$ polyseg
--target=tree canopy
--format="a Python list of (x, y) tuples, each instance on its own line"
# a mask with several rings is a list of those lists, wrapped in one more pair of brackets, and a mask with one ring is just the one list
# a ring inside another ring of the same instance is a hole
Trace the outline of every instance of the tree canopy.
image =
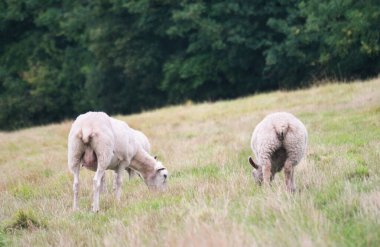
[(318, 0), (228, 1), (110, 0), (76, 1), (72, 0), (0, 0), (0, 129), (14, 129), (35, 124), (43, 124), (73, 117), (88, 110), (101, 110), (111, 114), (118, 113), (125, 114), (189, 100), (198, 101), (231, 98), (265, 90), (302, 87), (322, 78), (333, 78), (343, 80), (371, 77), (380, 73), (380, 2), (375, 0), (358, 1), (350, 0)]

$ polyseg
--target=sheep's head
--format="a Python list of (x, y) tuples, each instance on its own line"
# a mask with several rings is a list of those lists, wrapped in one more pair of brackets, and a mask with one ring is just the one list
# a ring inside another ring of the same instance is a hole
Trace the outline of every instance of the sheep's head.
[(261, 166), (254, 162), (254, 160), (250, 157), (248, 158), (249, 162), (252, 166), (254, 169), (252, 173), (254, 181), (258, 184), (261, 185), (263, 181), (263, 175), (262, 166)]
[(161, 162), (155, 159), (155, 164), (153, 174), (150, 174), (145, 180), (145, 181), (149, 188), (154, 189), (162, 190), (166, 189), (167, 185), (168, 173), (167, 169), (163, 166)]

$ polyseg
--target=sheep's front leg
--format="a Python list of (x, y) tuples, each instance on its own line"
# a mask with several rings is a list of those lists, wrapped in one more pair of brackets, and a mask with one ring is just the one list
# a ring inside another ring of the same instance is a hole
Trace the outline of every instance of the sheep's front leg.
[(115, 194), (117, 186), (117, 181), (116, 183), (118, 175), (116, 169), (114, 172), (113, 187), (113, 191)]
[(101, 185), (101, 181), (106, 171), (99, 166), (98, 167), (98, 168), (93, 179), (93, 203), (92, 208), (93, 212), (98, 212), (99, 210), (99, 197)]
[(125, 169), (124, 166), (120, 166), (116, 172), (115, 175), (114, 186), (116, 201), (119, 202), (120, 202), (121, 194), (121, 189), (122, 181)]
[(134, 176), (135, 178), (136, 172), (135, 171), (128, 167), (129, 168), (126, 168), (127, 171), (129, 175), (129, 180), (131, 180)]
[(263, 179), (264, 185), (268, 186), (270, 183), (272, 175), (271, 170), (272, 170), (271, 168), (272, 166), (270, 160), (265, 160), (264, 165), (262, 169), (263, 169)]
[(294, 167), (291, 161), (289, 159), (285, 162), (284, 166), (285, 180), (286, 187), (288, 191), (294, 193), (296, 189), (294, 179)]

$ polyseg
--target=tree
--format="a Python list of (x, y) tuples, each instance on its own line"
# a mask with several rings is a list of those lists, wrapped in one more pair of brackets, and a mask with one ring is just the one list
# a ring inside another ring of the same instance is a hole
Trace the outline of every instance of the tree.
[(380, 3), (374, 0), (362, 1), (344, 0), (308, 1), (292, 0), (256, 1), (226, 0), (174, 1), (152, 0), (104, 0), (84, 1), (62, 0), (24, 0), (16, 1), (0, 0), (0, 129), (11, 129), (63, 120), (90, 110), (102, 110), (110, 114), (135, 112), (168, 104), (182, 102), (188, 99), (198, 101), (237, 97), (259, 91), (306, 86), (319, 78), (330, 77), (342, 79), (364, 78), (377, 75), (380, 68)]
[(340, 80), (358, 78), (363, 78), (376, 75), (379, 70), (380, 35), (378, 27), (380, 23), (380, 4), (376, 1), (358, 1), (346, 0), (321, 2), (314, 0), (297, 3), (296, 8), (288, 9), (288, 13), (285, 18), (271, 18), (267, 24), (276, 32), (282, 34), (282, 38), (273, 43), (266, 53), (267, 73), (272, 75), (272, 79), (281, 81), (286, 86), (295, 86), (309, 83), (316, 79), (327, 78), (335, 78)]

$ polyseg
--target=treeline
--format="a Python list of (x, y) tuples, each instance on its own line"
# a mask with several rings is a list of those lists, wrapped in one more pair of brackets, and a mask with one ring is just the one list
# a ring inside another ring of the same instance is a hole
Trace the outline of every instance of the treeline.
[(349, 79), (370, 77), (378, 74), (380, 67), (380, 2), (376, 0), (359, 1), (355, 0), (270, 0), (241, 1), (223, 0), (218, 1), (122, 0), (89, 0), (85, 1), (65, 0), (58, 1), (50, 0), (0, 0), (0, 129), (12, 129), (70, 118), (89, 110), (101, 110), (111, 113), (129, 113), (188, 100), (200, 101), (235, 97), (259, 91), (303, 86), (321, 78)]

